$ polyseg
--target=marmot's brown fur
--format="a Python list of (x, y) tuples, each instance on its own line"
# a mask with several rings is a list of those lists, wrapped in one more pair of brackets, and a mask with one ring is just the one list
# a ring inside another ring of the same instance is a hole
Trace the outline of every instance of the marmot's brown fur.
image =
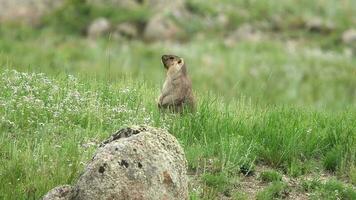
[(168, 109), (174, 112), (182, 112), (184, 107), (191, 111), (195, 111), (195, 100), (194, 96), (192, 92), (192, 84), (190, 79), (187, 74), (186, 66), (183, 59), (177, 56), (173, 55), (163, 55), (161, 59), (164, 66), (167, 70), (167, 75), (160, 95), (158, 101), (158, 107), (161, 109)]

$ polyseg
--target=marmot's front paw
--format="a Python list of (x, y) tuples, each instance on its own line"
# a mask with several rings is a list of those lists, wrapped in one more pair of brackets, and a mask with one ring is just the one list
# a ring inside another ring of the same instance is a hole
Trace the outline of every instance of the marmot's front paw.
[(161, 103), (162, 101), (162, 97), (161, 96), (157, 99), (156, 103), (157, 101), (157, 105), (159, 109), (160, 108), (162, 107)]

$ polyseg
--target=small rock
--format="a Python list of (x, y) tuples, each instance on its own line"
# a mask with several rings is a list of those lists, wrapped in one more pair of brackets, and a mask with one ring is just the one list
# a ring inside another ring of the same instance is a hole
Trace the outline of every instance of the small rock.
[(316, 17), (311, 19), (310, 18), (307, 22), (306, 20), (306, 27), (310, 32), (327, 33), (328, 33), (334, 30), (335, 29), (334, 24), (328, 21), (324, 21), (323, 19)]
[(148, 41), (173, 40), (177, 38), (181, 32), (181, 29), (168, 17), (166, 17), (160, 14), (157, 15), (153, 16), (149, 21), (145, 29), (144, 34), (144, 39)]
[(135, 38), (138, 36), (138, 32), (137, 28), (134, 24), (127, 22), (125, 22), (118, 25), (117, 26), (115, 32), (119, 37), (123, 37), (128, 38), (130, 39)]
[(228, 26), (229, 22), (229, 20), (228, 16), (222, 13), (218, 13), (220, 14), (217, 16), (217, 24), (219, 27), (223, 27), (223, 28)]
[(347, 45), (356, 45), (356, 29), (350, 29), (346, 30), (344, 33), (343, 31), (342, 38), (343, 43), (345, 43)]
[(256, 42), (261, 40), (262, 39), (262, 35), (261, 32), (249, 24), (243, 24), (236, 30), (231, 33), (224, 42), (226, 46), (230, 46), (230, 47), (234, 45), (239, 41), (249, 41)]
[(94, 20), (90, 25), (87, 32), (88, 33), (88, 37), (93, 39), (97, 38), (106, 34), (110, 31), (111, 26), (109, 21), (105, 18), (98, 18)]
[(210, 29), (218, 29), (225, 30), (226, 28), (229, 24), (229, 20), (228, 15), (227, 17), (224, 13), (220, 13), (216, 16), (206, 16), (201, 19), (200, 19), (202, 24), (207, 28)]
[(59, 186), (54, 188), (47, 193), (43, 198), (43, 200), (70, 200), (72, 197), (72, 188), (73, 190), (72, 186), (68, 185), (62, 185), (64, 186)]

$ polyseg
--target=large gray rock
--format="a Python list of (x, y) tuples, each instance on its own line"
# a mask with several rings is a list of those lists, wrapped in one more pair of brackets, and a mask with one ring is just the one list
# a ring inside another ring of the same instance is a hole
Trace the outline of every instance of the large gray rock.
[(106, 199), (120, 200), (133, 199), (147, 200), (154, 199), (181, 200), (188, 199), (187, 178), (187, 164), (183, 150), (174, 136), (161, 129), (145, 126), (139, 126), (122, 129), (112, 136), (101, 145), (74, 186), (72, 191), (68, 192), (67, 199), (89, 200)]

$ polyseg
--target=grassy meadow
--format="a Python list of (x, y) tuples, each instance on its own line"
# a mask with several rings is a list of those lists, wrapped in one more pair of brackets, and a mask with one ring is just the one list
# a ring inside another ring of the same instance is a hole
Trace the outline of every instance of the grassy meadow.
[[(258, 1), (233, 1), (225, 0), (220, 4), (223, 8), (233, 5), (248, 13), (226, 11), (229, 19), (237, 22), (227, 28), (231, 29), (243, 23), (257, 24), (263, 20), (275, 27), (274, 16), (278, 16), (284, 20), (278, 24), (278, 30), (264, 30), (265, 38), (259, 41), (239, 41), (234, 46), (225, 45), (223, 31), (213, 28), (201, 34), (198, 20), (186, 25), (190, 40), (148, 43), (138, 40), (114, 39), (111, 35), (95, 40), (90, 40), (70, 29), (66, 32), (58, 31), (56, 16), (49, 16), (43, 28), (33, 28), (23, 25), (6, 24), (0, 27), (0, 199), (38, 199), (54, 186), (73, 183), (95, 151), (99, 143), (120, 128), (135, 124), (146, 124), (166, 129), (178, 138), (185, 151), (189, 167), (190, 199), (356, 199), (356, 55), (347, 53), (339, 38), (341, 32), (356, 23), (354, 1), (300, 1)], [(184, 57), (198, 101), (197, 112), (192, 113), (160, 115), (155, 102), (165, 75), (160, 59), (161, 55), (171, 53)], [(336, 30), (330, 34), (318, 34), (295, 28), (301, 18), (307, 18), (315, 13), (336, 23)], [(189, 5), (199, 16), (216, 15), (220, 8), (215, 1), (189, 0)], [(136, 13), (132, 17), (147, 17)]]

